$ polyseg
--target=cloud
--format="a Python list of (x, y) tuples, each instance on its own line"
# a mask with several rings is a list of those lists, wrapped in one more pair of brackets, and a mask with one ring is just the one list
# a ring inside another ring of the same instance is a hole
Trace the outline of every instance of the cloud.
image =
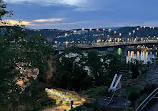
[(62, 21), (64, 19), (62, 18), (50, 18), (46, 19), (39, 19), (33, 21), (35, 22), (49, 22)]
[[(52, 22), (61, 21), (64, 19), (62, 18), (49, 18), (47, 19), (39, 19), (30, 21), (20, 20), (14, 20), (8, 19), (10, 20), (6, 19), (8, 20), (3, 20), (4, 23), (10, 25), (22, 25), (31, 26), (40, 25), (37, 23), (41, 23), (41, 25), (46, 24), (51, 24), (48, 22)], [(57, 24), (58, 24), (58, 23), (57, 22)]]
[(40, 26), (44, 25), (47, 26), (45, 25), (49, 26), (47, 25), (54, 26), (67, 25), (75, 25), (88, 23), (90, 21), (81, 21), (77, 22), (73, 22), (59, 23), (49, 23), (39, 24), (35, 24)]
[(54, 23), (37, 23), (33, 25), (27, 27), (29, 27), (35, 29), (55, 29), (53, 28), (58, 29), (66, 29), (64, 30), (70, 29), (79, 28), (83, 28), (83, 25), (85, 25), (91, 21), (77, 21), (79, 22), (75, 21), (77, 22), (68, 22)]
[(84, 4), (87, 3), (88, 0), (5, 0), (6, 2), (11, 3), (15, 3), (26, 2), (37, 3), (43, 5), (56, 5), (57, 4), (64, 5), (79, 6)]
[(63, 6), (70, 7), (74, 8), (75, 11), (81, 11), (81, 12), (85, 11), (89, 11), (104, 10), (102, 9), (106, 6), (106, 9), (109, 10), (109, 8), (107, 8), (110, 5), (116, 4), (117, 0), (6, 0), (6, 2), (11, 3), (23, 3), (21, 4), (29, 3), (38, 4), (42, 6)]
[(34, 25), (30, 23), (32, 22), (27, 21), (24, 21), (14, 20), (3, 20), (3, 22), (7, 23), (9, 25)]

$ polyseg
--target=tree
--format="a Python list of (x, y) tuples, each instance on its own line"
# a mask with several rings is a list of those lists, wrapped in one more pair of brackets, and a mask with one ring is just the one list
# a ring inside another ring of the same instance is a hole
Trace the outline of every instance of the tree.
[(148, 67), (144, 64), (143, 65), (143, 61), (133, 60), (131, 61), (133, 62), (128, 63), (131, 71), (132, 71), (132, 79), (134, 79), (141, 75), (142, 74), (146, 72), (146, 68)]
[(101, 56), (99, 56), (99, 54), (97, 50), (90, 50), (86, 53), (88, 53), (88, 59), (87, 63), (91, 70), (91, 72), (95, 82), (95, 85), (98, 86), (104, 85), (105, 81), (106, 75), (103, 71), (103, 66), (102, 68), (103, 64), (101, 61)]
[(13, 15), (12, 11), (8, 11), (4, 9), (6, 9), (7, 4), (5, 4), (3, 0), (0, 0), (0, 25), (6, 25), (7, 23), (3, 21), (2, 20), (3, 17), (7, 14), (9, 14), (9, 16)]
[(5, 5), (3, 0), (0, 0), (0, 20), (2, 20), (2, 17), (8, 13), (9, 13), (9, 12), (5, 10), (6, 6), (6, 3)]
[[(79, 90), (83, 90), (87, 89), (93, 85), (93, 81), (92, 77), (88, 75), (87, 71), (85, 71), (83, 67), (84, 67), (83, 60), (83, 56), (80, 50), (76, 47), (70, 47), (72, 48), (68, 48), (62, 55), (58, 55), (56, 59), (56, 67), (57, 71), (56, 72), (53, 76), (52, 81), (53, 86), (57, 86), (56, 87), (65, 89), (79, 91)], [(72, 53), (73, 57), (67, 57), (70, 53), (70, 56)], [(75, 60), (78, 58), (80, 58), (80, 60), (78, 61)]]
[[(4, 34), (0, 39), (0, 90), (0, 96), (1, 100), (0, 101), (0, 110), (11, 110), (11, 107), (14, 111), (16, 108), (14, 110), (13, 106), (16, 106), (20, 105), (19, 101), (22, 95), (25, 94), (25, 89), (23, 92), (20, 87), (16, 84), (17, 80), (16, 78), (24, 76), (17, 70), (17, 64), (24, 63), (27, 65), (24, 67), (33, 68), (38, 68), (40, 71), (39, 77), (45, 77), (49, 69), (47, 61), (50, 59), (51, 54), (53, 50), (51, 45), (45, 43), (45, 39), (44, 37), (39, 35), (35, 35), (29, 39), (27, 40), (25, 33), (23, 28), (16, 26), (12, 26), (14, 27), (3, 27), (3, 29), (5, 28)], [(35, 81), (30, 78), (27, 78), (31, 80), (27, 82), (33, 83), (30, 81)], [(40, 98), (38, 98), (31, 98), (36, 100)], [(22, 36), (23, 38), (20, 37)], [(29, 92), (32, 93), (34, 92)]]
[[(27, 90), (22, 91), (22, 90), (19, 85), (16, 84), (18, 79), (23, 76), (18, 68), (18, 64), (25, 63), (26, 65), (25, 67), (31, 68), (32, 67), (40, 69), (40, 74), (38, 75), (42, 75), (46, 74), (47, 70), (49, 69), (47, 61), (50, 57), (52, 52), (52, 47), (48, 44), (46, 44), (46, 41), (44, 37), (38, 34), (33, 35), (31, 38), (27, 38), (27, 34), (25, 28), (20, 26), (1, 26), (0, 29), (0, 81), (0, 110), (3, 111), (14, 111), (19, 109), (16, 109), (22, 105), (28, 107), (28, 106), (32, 107), (32, 110), (36, 110), (41, 107), (41, 103), (37, 101), (39, 98), (38, 96), (40, 92), (39, 92), (37, 88), (37, 83), (35, 86), (34, 82), (38, 82), (39, 81), (29, 78), (28, 78), (31, 85), (27, 88)], [(2, 22), (2, 17), (6, 14), (10, 12), (6, 11), (5, 12), (6, 5), (5, 3), (5, 6), (2, 0), (0, 2), (0, 17)], [(30, 97), (29, 102), (24, 100)], [(36, 96), (31, 96), (33, 95), (38, 95)], [(26, 97), (24, 98), (22, 100), (22, 97)]]
[(113, 76), (117, 73), (122, 70), (125, 70), (126, 68), (126, 63), (122, 62), (121, 57), (120, 55), (116, 54), (114, 54), (110, 53), (105, 56), (106, 61), (109, 61), (107, 68), (108, 69), (108, 73), (109, 77), (113, 78)]

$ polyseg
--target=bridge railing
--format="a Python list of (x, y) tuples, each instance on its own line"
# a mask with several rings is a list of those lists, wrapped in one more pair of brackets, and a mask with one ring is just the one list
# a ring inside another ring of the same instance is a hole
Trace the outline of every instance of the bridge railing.
[(156, 88), (143, 102), (139, 105), (135, 111), (142, 111), (147, 104), (158, 94), (158, 88)]

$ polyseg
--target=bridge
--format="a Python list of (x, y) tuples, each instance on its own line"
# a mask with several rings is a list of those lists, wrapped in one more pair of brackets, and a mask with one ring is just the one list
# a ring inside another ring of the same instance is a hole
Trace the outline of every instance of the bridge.
[(71, 44), (65, 43), (63, 48), (60, 48), (56, 46), (56, 50), (65, 50), (65, 48), (73, 46), (77, 46), (81, 48), (82, 49), (93, 49), (97, 48), (95, 49), (99, 48), (103, 48), (118, 47), (132, 46), (143, 45), (157, 45), (158, 44), (158, 40), (149, 40), (147, 41), (136, 41), (122, 42), (103, 42), (99, 43), (85, 44)]
[(158, 40), (155, 40), (151, 41), (144, 41), (140, 42), (142, 41), (138, 42), (115, 42), (117, 43), (111, 42), (98, 43), (90, 44), (92, 45), (88, 44), (78, 44), (77, 46), (83, 49), (89, 49), (96, 48), (111, 47), (115, 47), (130, 46), (145, 45), (151, 45), (158, 44)]
[[(124, 32), (117, 29), (116, 30), (101, 28), (87, 28), (75, 29), (69, 30), (69, 33), (65, 33), (65, 35), (63, 36), (57, 36), (57, 38), (55, 40), (54, 45), (60, 49), (64, 50), (64, 48), (69, 47), (74, 45), (84, 49), (98, 48), (109, 47), (118, 47), (127, 46), (144, 45), (149, 44), (153, 45), (158, 43), (158, 35), (154, 33), (157, 32), (158, 32), (158, 28), (156, 27), (150, 27), (136, 26), (138, 27), (133, 27)], [(154, 31), (153, 34), (149, 33), (145, 33), (148, 28), (150, 31)], [(144, 31), (145, 35), (142, 34), (144, 36), (139, 35), (139, 34), (143, 33), (141, 32)], [(89, 31), (87, 32), (84, 31)], [(81, 32), (78, 32), (79, 31)]]

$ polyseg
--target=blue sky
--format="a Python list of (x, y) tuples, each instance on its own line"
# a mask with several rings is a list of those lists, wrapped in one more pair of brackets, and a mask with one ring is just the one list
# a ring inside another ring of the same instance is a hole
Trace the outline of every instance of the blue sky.
[(27, 28), (28, 27), (36, 29), (64, 29), (85, 28), (110, 27), (131, 26), (135, 26), (139, 25), (144, 26), (158, 26), (158, 16), (157, 12), (158, 10), (157, 3), (158, 5), (158, 0), (4, 0), (8, 5), (8, 10), (13, 10), (14, 15), (10, 18), (6, 18), (4, 19), (9, 19), (10, 21), (14, 20), (20, 20), (24, 21), (23, 24), (25, 24)]

